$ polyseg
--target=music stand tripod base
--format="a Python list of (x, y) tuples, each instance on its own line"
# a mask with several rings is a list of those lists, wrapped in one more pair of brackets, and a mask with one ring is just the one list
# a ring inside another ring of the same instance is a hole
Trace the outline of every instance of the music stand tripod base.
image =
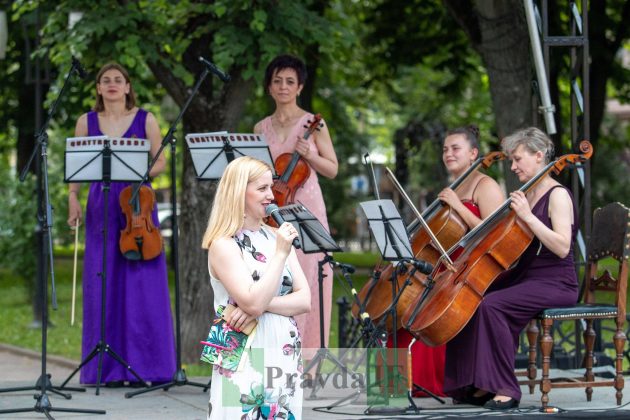
[(148, 385), (119, 354), (114, 351), (106, 341), (105, 337), (107, 269), (107, 255), (109, 194), (112, 181), (120, 181), (137, 182), (141, 181), (148, 165), (148, 156), (150, 148), (150, 140), (140, 139), (110, 138), (106, 136), (68, 138), (66, 142), (65, 169), (65, 182), (102, 181), (103, 198), (104, 202), (103, 219), (102, 270), (99, 274), (101, 278), (101, 306), (100, 337), (98, 342), (88, 355), (61, 385), (62, 389), (78, 371), (94, 358), (98, 356), (96, 384), (95, 394), (99, 396), (101, 384), (104, 353), (107, 354), (134, 376), (143, 386), (148, 387)]

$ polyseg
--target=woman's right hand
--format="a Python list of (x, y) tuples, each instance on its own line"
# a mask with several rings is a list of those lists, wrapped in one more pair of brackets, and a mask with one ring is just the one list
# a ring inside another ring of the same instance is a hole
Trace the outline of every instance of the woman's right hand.
[(298, 236), (298, 233), (291, 223), (285, 222), (277, 229), (276, 253), (282, 253), (285, 257), (288, 256), (291, 250), (293, 240)]
[(77, 225), (77, 220), (80, 225), (82, 217), (82, 208), (77, 196), (77, 193), (73, 191), (69, 193), (68, 212), (68, 218), (67, 223), (71, 228), (75, 228)]

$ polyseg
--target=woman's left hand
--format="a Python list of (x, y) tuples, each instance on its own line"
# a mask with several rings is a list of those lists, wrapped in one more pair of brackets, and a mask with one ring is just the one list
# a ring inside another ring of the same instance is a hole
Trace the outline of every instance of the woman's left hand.
[(298, 137), (295, 150), (305, 159), (310, 159), (308, 158), (312, 157), (312, 153), (314, 153), (311, 149), (311, 142), (307, 140), (306, 140), (302, 137)]
[(531, 211), (530, 205), (525, 194), (521, 191), (515, 191), (510, 193), (510, 197), (511, 201), (510, 208), (515, 211), (518, 217), (526, 223), (527, 223), (535, 217)]
[(438, 195), (438, 198), (443, 202), (453, 208), (461, 201), (457, 195), (452, 189), (448, 188), (444, 188)]
[(248, 314), (238, 307), (234, 307), (236, 308), (225, 319), (228, 325), (238, 332), (240, 332), (244, 326), (248, 324), (248, 323), (256, 318)]

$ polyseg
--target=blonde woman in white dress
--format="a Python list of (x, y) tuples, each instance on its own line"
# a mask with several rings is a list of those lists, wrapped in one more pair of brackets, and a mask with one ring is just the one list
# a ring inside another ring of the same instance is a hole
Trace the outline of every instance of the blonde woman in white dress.
[(208, 250), (208, 264), (214, 295), (214, 311), (230, 303), (237, 307), (226, 319), (227, 325), (238, 331), (253, 319), (257, 320), (257, 328), (245, 352), (247, 359), (237, 371), (229, 371), (214, 365), (213, 370), (208, 419), (302, 419), (302, 377), (301, 338), (293, 316), (309, 312), (311, 308), (311, 295), (307, 281), (298, 261), (292, 242), (298, 235), (291, 223), (284, 223), (276, 230), (263, 223), (267, 206), (273, 201), (271, 168), (264, 162), (248, 157), (241, 157), (231, 162), (227, 167), (218, 187), (202, 246)]

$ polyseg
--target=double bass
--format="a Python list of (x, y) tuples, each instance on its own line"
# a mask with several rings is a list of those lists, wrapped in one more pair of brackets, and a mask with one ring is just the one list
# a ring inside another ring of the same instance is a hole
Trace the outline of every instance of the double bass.
[[(427, 208), (421, 216), (427, 221), (428, 227), (442, 246), (449, 248), (464, 236), (468, 230), (468, 226), (454, 210), (437, 198)], [(392, 289), (390, 281), (393, 271), (397, 269), (395, 265), (389, 264), (383, 269), (379, 264), (374, 271), (380, 273), (365, 284), (358, 294), (359, 301), (364, 303), (364, 310), (376, 324), (380, 323), (387, 312), (392, 303)], [(412, 248), (415, 258), (435, 265), (441, 256), (438, 246), (433, 243), (430, 235), (417, 218), (407, 228)], [(398, 327), (393, 328), (391, 319), (386, 320), (385, 328), (390, 332), (402, 327), (402, 316), (406, 310), (425, 289), (426, 275), (415, 270), (410, 284), (404, 289), (398, 301), (397, 308)], [(450, 184), (449, 188), (455, 190), (466, 180), (471, 173), (481, 165), (484, 169), (488, 169), (494, 162), (504, 159), (505, 155), (501, 152), (492, 152), (477, 159), (463, 174)], [(396, 276), (397, 290), (401, 289), (409, 276), (404, 271), (393, 274)], [(361, 310), (355, 302), (352, 307), (352, 315), (359, 320)]]
[[(458, 243), (449, 249), (448, 254), (454, 262), (455, 271), (446, 270), (441, 261), (434, 269), (430, 284), (402, 316), (402, 323), (413, 336), (431, 346), (441, 345), (451, 340), (471, 319), (482, 300), (487, 289), (499, 275), (513, 266), (532, 241), (533, 234), (510, 207), (512, 200), (508, 198), (499, 208), (479, 225), (466, 234)], [(587, 141), (581, 141), (580, 146), (581, 154), (571, 154), (565, 155), (548, 164), (518, 190), (526, 193), (548, 174), (552, 173), (559, 174), (567, 165), (583, 162), (589, 159), (593, 152), (591, 144)]]

